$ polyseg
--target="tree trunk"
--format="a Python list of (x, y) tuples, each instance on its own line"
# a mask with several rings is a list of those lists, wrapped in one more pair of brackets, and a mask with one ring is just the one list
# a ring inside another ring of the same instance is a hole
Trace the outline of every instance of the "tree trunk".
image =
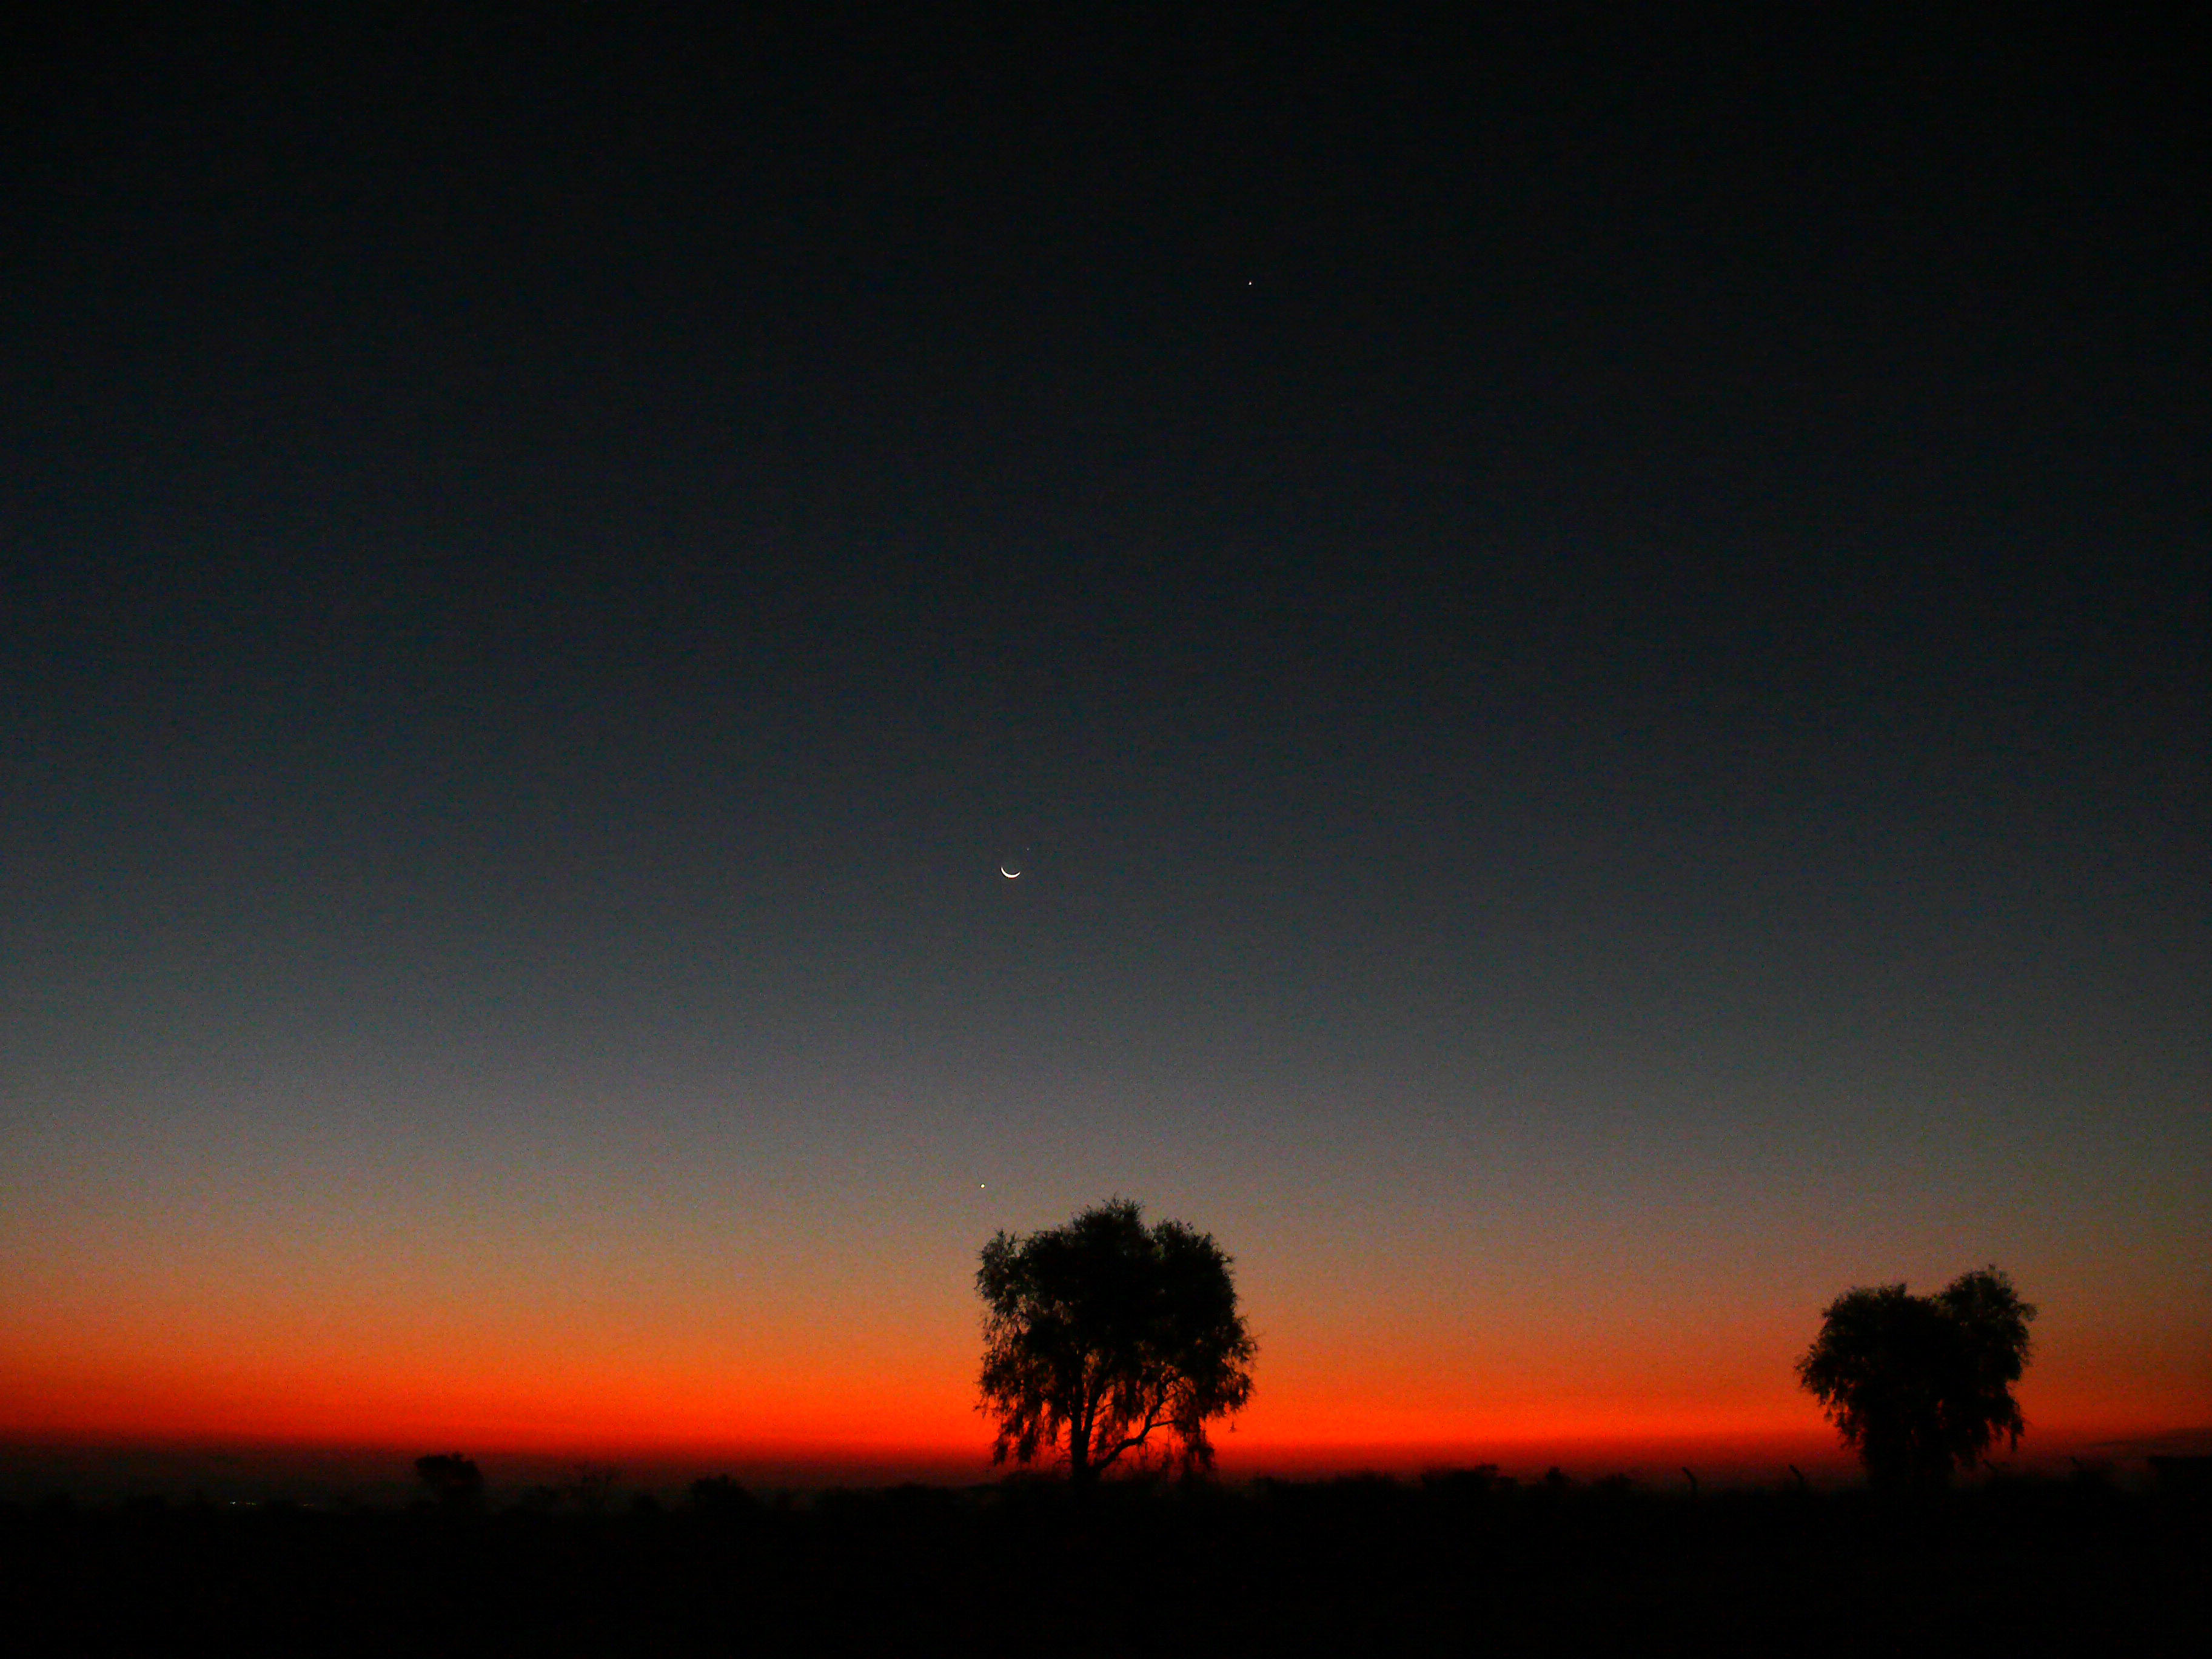
[(1069, 1420), (1070, 1463), (1071, 1483), (1076, 1486), (1085, 1486), (1097, 1478), (1097, 1472), (1091, 1462), (1091, 1419), (1097, 1403), (1089, 1398), (1086, 1392), (1079, 1391), (1075, 1403), (1076, 1408)]

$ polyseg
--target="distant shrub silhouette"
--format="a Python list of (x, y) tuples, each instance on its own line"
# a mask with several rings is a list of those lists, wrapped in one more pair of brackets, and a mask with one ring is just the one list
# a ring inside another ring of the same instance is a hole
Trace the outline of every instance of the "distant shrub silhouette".
[(1021, 1237), (1000, 1231), (983, 1248), (976, 1285), (988, 1307), (981, 1385), (984, 1409), (998, 1420), (993, 1461), (1030, 1464), (1065, 1441), (1071, 1479), (1087, 1485), (1127, 1455), (1135, 1464), (1151, 1455), (1155, 1432), (1176, 1444), (1175, 1461), (1188, 1471), (1212, 1466), (1206, 1422), (1243, 1407), (1251, 1396), (1255, 1346), (1238, 1309), (1229, 1257), (1209, 1235), (1171, 1219), (1147, 1228), (1138, 1204), (1117, 1199), (1085, 1210), (1062, 1226)]
[(611, 1506), (615, 1487), (621, 1475), (617, 1468), (582, 1463), (578, 1465), (573, 1479), (562, 1488), (568, 1501), (579, 1512), (595, 1516), (605, 1513)]
[(732, 1476), (722, 1474), (696, 1479), (688, 1488), (689, 1505), (693, 1511), (702, 1515), (726, 1518), (750, 1514), (761, 1507), (751, 1493)]
[(1957, 1468), (1972, 1468), (2001, 1435), (2015, 1449), (2027, 1425), (2012, 1393), (2030, 1355), (2029, 1326), (2038, 1310), (2020, 1299), (2007, 1274), (1992, 1266), (1961, 1275), (1936, 1296), (1912, 1297), (1903, 1283), (1850, 1290), (1827, 1305), (1820, 1336), (1796, 1366), (1802, 1385), (1820, 1400), (1829, 1417), (1877, 1484), (1942, 1485)]
[(620, 1470), (580, 1462), (568, 1480), (536, 1485), (526, 1490), (517, 1501), (517, 1507), (533, 1513), (603, 1516), (610, 1510)]
[(472, 1508), (481, 1504), (485, 1483), (481, 1470), (473, 1461), (458, 1452), (422, 1456), (414, 1462), (414, 1471), (435, 1501), (444, 1507)]
[(1423, 1472), (1419, 1481), (1423, 1491), (1461, 1501), (1483, 1498), (1515, 1490), (1519, 1484), (1514, 1476), (1501, 1474), (1497, 1465), (1487, 1463), (1470, 1468), (1449, 1468)]

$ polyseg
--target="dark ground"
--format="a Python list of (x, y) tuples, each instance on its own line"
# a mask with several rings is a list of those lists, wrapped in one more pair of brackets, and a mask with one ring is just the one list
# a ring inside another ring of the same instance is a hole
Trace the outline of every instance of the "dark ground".
[(1518, 1487), (1464, 1474), (1408, 1485), (1373, 1479), (1190, 1490), (1124, 1486), (1079, 1503), (1055, 1486), (1021, 1484), (967, 1492), (919, 1487), (763, 1502), (734, 1490), (676, 1508), (319, 1510), (142, 1503), (98, 1509), (55, 1503), (0, 1509), (0, 1639), (27, 1653), (173, 1650), (362, 1653), (663, 1653), (840, 1651), (1085, 1654), (1431, 1651), (1855, 1654), (2212, 1651), (2206, 1587), (2212, 1507), (2203, 1492), (2125, 1492), (2098, 1481), (1996, 1483), (1937, 1498), (1759, 1492), (1654, 1496), (1620, 1486)]

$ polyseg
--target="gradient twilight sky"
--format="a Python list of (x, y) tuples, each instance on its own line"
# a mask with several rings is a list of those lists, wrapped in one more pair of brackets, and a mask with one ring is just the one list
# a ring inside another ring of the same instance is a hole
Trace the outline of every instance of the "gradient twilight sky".
[(1244, 1449), (1820, 1433), (1789, 1369), (1838, 1290), (2000, 1262), (2044, 1310), (2023, 1403), (2042, 1431), (2131, 1434), (2212, 1424), (2212, 1036), (2203, 151), (2172, 43), (1838, 9), (1832, 22), (1571, 8), (1246, 25), (1180, 9), (891, 29), (603, 3), (457, 23), (441, 9), (218, 9), (148, 27), (76, 7), (7, 52), (0, 665), (0, 1435), (538, 1446), (859, 1446), (981, 1453), (976, 1250), (1115, 1193), (1211, 1230), (1232, 1254), (1261, 1349)]

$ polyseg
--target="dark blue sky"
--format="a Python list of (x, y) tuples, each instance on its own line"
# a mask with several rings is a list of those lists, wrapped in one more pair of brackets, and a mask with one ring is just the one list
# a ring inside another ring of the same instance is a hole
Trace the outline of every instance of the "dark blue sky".
[[(495, 1198), (560, 1168), (750, 1198), (842, 1147), (837, 1229), (911, 1243), (899, 1195), (1003, 1170), (1011, 1209), (942, 1219), (955, 1317), (969, 1234), (1128, 1189), (1273, 1250), (1285, 1328), (1334, 1273), (1354, 1191), (1384, 1233), (1450, 1259), (1493, 1186), (1613, 1194), (1627, 1243), (1692, 1278), (1732, 1232), (1729, 1279), (1801, 1313), (1834, 1280), (1956, 1270), (2001, 1250), (2124, 1310), (2169, 1397), (2212, 1401), (2212, 1378), (2161, 1348), (2212, 1320), (2212, 1288), (2183, 1248), (2208, 1218), (2203, 153), (2167, 42), (1982, 16), (1618, 21), (1607, 9), (1243, 27), (1171, 15), (900, 32), (604, 5), (459, 25), (428, 9), (355, 25), (247, 9), (137, 26), (86, 15), (20, 35), (7, 89), (4, 690), (0, 1037), (12, 1195), (6, 1255), (195, 1209), (188, 1192), (312, 1191), (327, 1227), (364, 1168), (478, 1160)], [(1543, 1299), (1544, 1204), (1522, 1194), (1515, 1294)], [(2076, 1357), (2081, 1399), (2123, 1395), (2127, 1370)], [(492, 1205), (475, 1248), (505, 1250), (536, 1224)], [(1735, 1218), (1713, 1235), (1669, 1207), (1691, 1187)]]

